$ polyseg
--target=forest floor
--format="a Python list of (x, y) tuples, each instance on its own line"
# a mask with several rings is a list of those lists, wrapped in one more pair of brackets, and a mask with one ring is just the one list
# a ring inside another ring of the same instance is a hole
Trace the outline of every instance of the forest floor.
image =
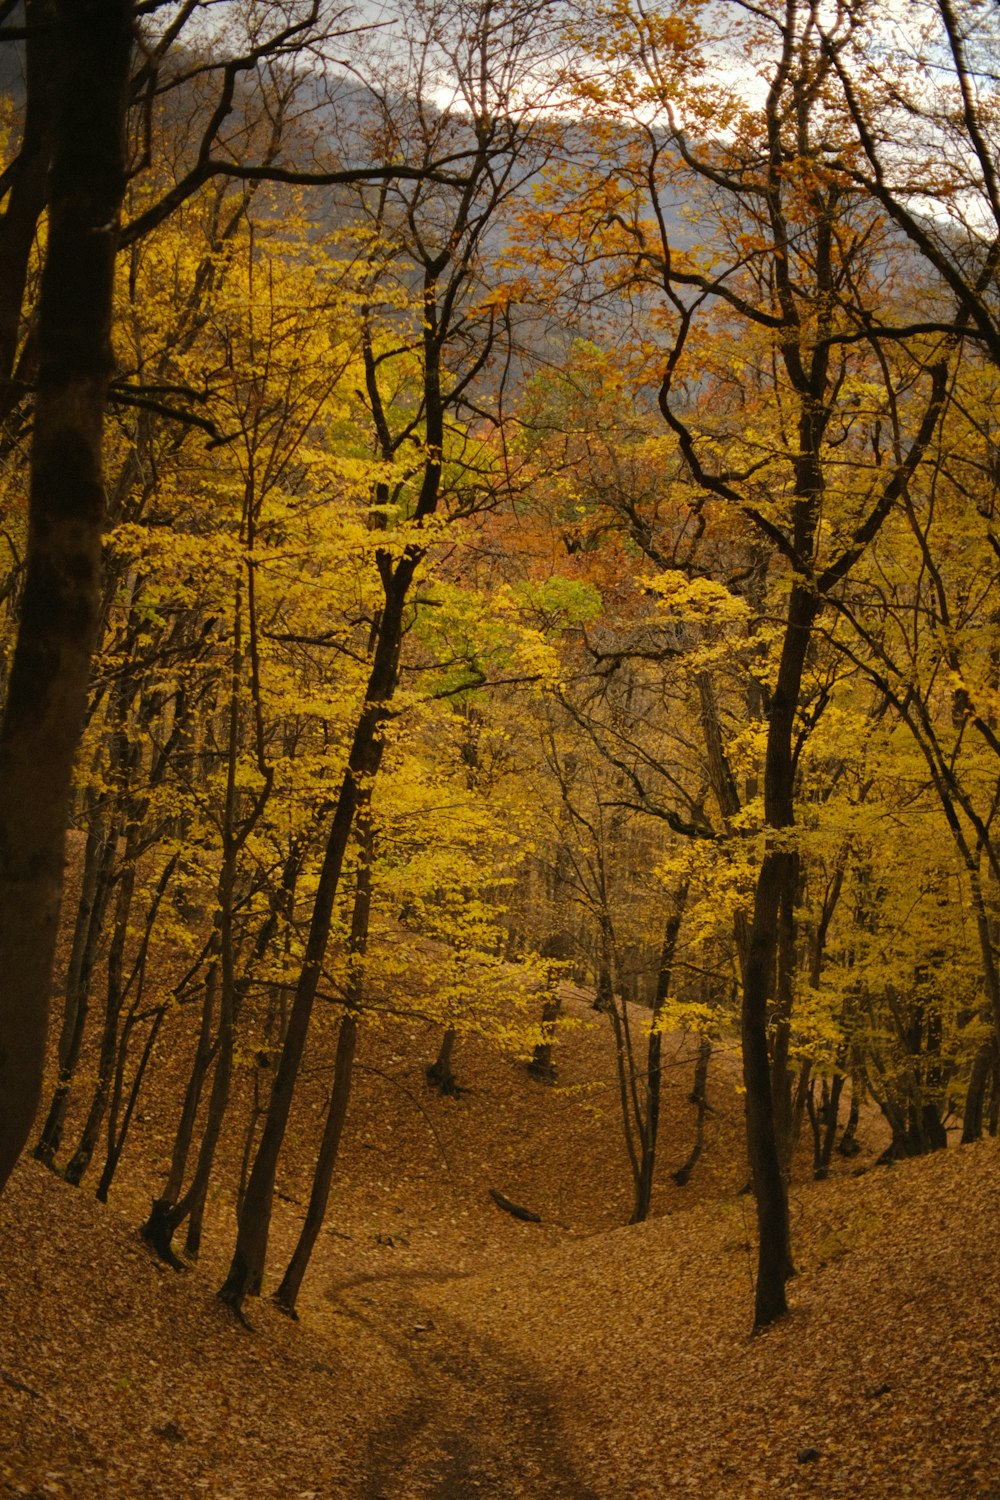
[[(690, 1150), (694, 1111), (689, 1102), (691, 1046), (672, 1038), (663, 1156), (650, 1223), (628, 1227), (628, 1175), (616, 1113), (607, 1025), (575, 994), (557, 1053), (559, 1084), (546, 1088), (478, 1042), (461, 1043), (456, 1060), (465, 1093), (441, 1099), (422, 1086), (431, 1033), (374, 1037), (365, 1053), (330, 1220), (313, 1260), (294, 1324), (263, 1298), (249, 1307), (252, 1332), (236, 1324), (214, 1298), (231, 1244), (231, 1205), (219, 1195), (199, 1265), (180, 1276), (153, 1259), (135, 1232), (160, 1173), (170, 1130), (150, 1108), (107, 1207), (26, 1159), (0, 1201), (0, 1495), (285, 1500), (650, 1500), (683, 1495), (728, 1500), (786, 1495), (834, 1500), (1000, 1500), (1000, 1147), (993, 1140), (890, 1168), (871, 1167), (882, 1140), (870, 1128), (860, 1163), (871, 1170), (793, 1186), (792, 1208), (797, 1267), (788, 1319), (750, 1340), (753, 1209), (739, 1189), (745, 1176), (734, 1056), (713, 1058), (706, 1149), (685, 1189), (669, 1178)], [(307, 1181), (290, 1157), (271, 1248), (275, 1276), (297, 1233)], [(490, 1187), (541, 1214), (541, 1224), (515, 1221), (489, 1199)], [(305, 1101), (297, 1129), (305, 1142), (321, 1100)]]

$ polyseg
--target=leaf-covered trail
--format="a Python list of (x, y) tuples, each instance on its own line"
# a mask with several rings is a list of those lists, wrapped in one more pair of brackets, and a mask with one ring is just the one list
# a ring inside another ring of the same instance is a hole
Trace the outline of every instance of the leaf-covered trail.
[(291, 1324), (263, 1300), (250, 1308), (254, 1332), (238, 1327), (212, 1297), (215, 1275), (175, 1276), (154, 1262), (126, 1221), (26, 1162), (0, 1207), (0, 1494), (87, 1500), (458, 1500), (778, 1500), (997, 1500), (1000, 1487), (1000, 1159), (997, 1141), (798, 1191), (794, 1205), (800, 1272), (792, 1287), (793, 1315), (761, 1339), (748, 1340), (750, 1251), (742, 1202), (730, 1199), (643, 1225), (553, 1243), (527, 1224), (519, 1249), (498, 1248), (464, 1273), (443, 1252), (435, 1267), (373, 1270), (371, 1254), (319, 1267), (299, 1325)]
[[(220, 1199), (200, 1264), (180, 1277), (152, 1259), (136, 1233), (157, 1174), (125, 1176), (107, 1208), (26, 1160), (0, 1201), (0, 1495), (99, 1500), (669, 1500), (1000, 1500), (1000, 1143), (992, 1140), (893, 1168), (793, 1188), (793, 1233), (800, 1274), (791, 1285), (792, 1317), (762, 1338), (750, 1341), (753, 1205), (735, 1191), (744, 1174), (741, 1116), (726, 1057), (715, 1059), (712, 1135), (691, 1187), (677, 1191), (668, 1172), (690, 1147), (690, 1104), (675, 1086), (654, 1220), (620, 1228), (629, 1208), (612, 1091), (591, 1087), (607, 1039), (582, 1001), (561, 1062), (567, 1088), (541, 1089), (512, 1065), (462, 1054), (468, 1088), (459, 1100), (426, 1100), (434, 1132), (394, 1087), (360, 1105), (331, 1216), (303, 1288), (298, 1325), (280, 1315), (266, 1297), (247, 1306), (253, 1332), (237, 1326), (213, 1297), (224, 1270), (231, 1205)], [(293, 1169), (274, 1229), (271, 1266), (280, 1269), (297, 1237), (309, 1184)], [(488, 1194), (490, 1185), (542, 1213), (542, 1224), (515, 1222)], [(423, 1063), (401, 1059), (396, 1070), (420, 1086)]]
[[(600, 1500), (570, 1460), (570, 1443), (540, 1372), (461, 1323), (438, 1298), (432, 1310), (420, 1294), (420, 1282), (409, 1277), (378, 1303), (377, 1316), (372, 1316), (372, 1299), (357, 1287), (341, 1290), (336, 1299), (339, 1312), (369, 1325), (410, 1368), (413, 1392), (400, 1409), (371, 1432), (358, 1500), (522, 1500), (545, 1496), (555, 1500)], [(438, 1286), (452, 1278), (436, 1278)]]

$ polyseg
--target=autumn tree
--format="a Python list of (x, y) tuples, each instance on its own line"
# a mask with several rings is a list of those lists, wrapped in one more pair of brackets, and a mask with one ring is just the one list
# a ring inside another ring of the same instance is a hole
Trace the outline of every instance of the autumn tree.
[[(870, 200), (830, 160), (830, 141), (847, 130), (826, 105), (833, 64), (809, 14), (792, 4), (751, 10), (734, 7), (730, 37), (735, 55), (756, 58), (766, 92), (759, 110), (714, 86), (690, 90), (691, 58), (708, 67), (694, 18), (657, 14), (599, 14), (601, 32), (593, 53), (604, 66), (601, 83), (588, 80), (587, 93), (606, 114), (629, 114), (633, 125), (624, 167), (609, 187), (588, 255), (622, 269), (618, 286), (660, 287), (674, 327), (663, 335), (659, 406), (699, 493), (751, 521), (787, 578), (787, 593), (767, 697), (763, 789), (764, 849), (758, 866), (743, 981), (743, 1044), (749, 1150), (761, 1230), (754, 1324), (760, 1328), (785, 1311), (784, 1283), (791, 1271), (785, 1179), (768, 1042), (769, 1008), (779, 1020), (791, 1013), (795, 984), (795, 908), (801, 859), (794, 829), (803, 675), (817, 622), (902, 496), (933, 436), (945, 394), (946, 358), (934, 347), (901, 351), (872, 332), (872, 308), (886, 303), (877, 249), (888, 241)], [(701, 250), (680, 246), (665, 205), (686, 193), (696, 197), (705, 219)], [(775, 427), (744, 418), (745, 390), (767, 390)], [(697, 121), (697, 142), (682, 127), (687, 115)]]
[[(113, 4), (29, 6), (30, 24), (47, 27), (44, 63), (34, 57), (29, 124), (4, 223), (10, 238), (48, 204), (48, 234), (39, 300), (37, 397), (33, 425), (28, 534), (18, 640), (13, 657), (0, 732), (0, 952), (4, 972), (0, 1012), (0, 1184), (6, 1181), (31, 1127), (40, 1091), (46, 1044), (49, 989), (62, 877), (63, 844), (72, 766), (83, 717), (91, 652), (97, 628), (102, 508), (102, 438), (105, 401), (111, 373), (111, 304), (120, 209), (125, 187), (124, 120), (132, 41), (132, 4), (120, 0)], [(51, 164), (44, 198), (38, 182), (42, 141), (51, 142)], [(16, 275), (4, 295), (19, 300)], [(38, 91), (51, 96), (50, 111), (40, 104)], [(13, 358), (7, 317), (5, 356)], [(49, 127), (36, 123), (40, 109), (49, 115)], [(22, 245), (9, 253), (27, 265)]]
[[(399, 677), (400, 653), (411, 592), (439, 521), (488, 503), (494, 489), (489, 470), (479, 475), (473, 454), (481, 439), (468, 430), (467, 417), (491, 423), (491, 373), (505, 364), (506, 324), (503, 301), (491, 296), (484, 272), (502, 211), (513, 193), (537, 169), (547, 147), (536, 103), (520, 84), (540, 62), (533, 28), (540, 10), (531, 4), (497, 11), (459, 4), (421, 9), (403, 24), (400, 41), (407, 64), (389, 101), (373, 94), (368, 142), (426, 163), (457, 154), (465, 158), (464, 181), (455, 186), (416, 179), (410, 189), (402, 181), (366, 192), (359, 203), (358, 233), (366, 239), (371, 266), (370, 298), (361, 313), (365, 382), (374, 456), (386, 466), (386, 478), (373, 489), (369, 523), (377, 541), (375, 561), (383, 597), (371, 632), (370, 672), (331, 820), (300, 973), (260, 1141), (247, 1184), (232, 1262), (219, 1296), (238, 1313), (246, 1296), (260, 1291), (277, 1167), (326, 952), (334, 906), (359, 800), (378, 775)], [(430, 95), (445, 88), (452, 92), (453, 106), (439, 110)], [(399, 292), (412, 286), (413, 304)]]
[[(28, 94), (22, 131), (2, 180), (7, 202), (0, 228), (0, 259), (5, 269), (0, 350), (6, 415), (34, 388), (38, 391), (31, 438), (32, 466), (18, 628), (0, 733), (3, 796), (0, 824), (4, 918), (0, 938), (6, 977), (0, 1011), (0, 1084), (5, 1102), (0, 1135), (0, 1184), (7, 1179), (37, 1106), (47, 1031), (48, 991), (61, 881), (63, 837), (73, 758), (82, 726), (88, 671), (98, 621), (100, 544), (103, 525), (102, 424), (112, 371), (110, 341), (116, 253), (158, 225), (211, 179), (277, 180), (329, 185), (375, 178), (442, 176), (452, 183), (462, 180), (425, 156), (417, 169), (393, 156), (375, 167), (343, 164), (332, 155), (305, 171), (279, 158), (280, 131), (255, 129), (244, 106), (257, 88), (249, 115), (274, 125), (266, 84), (303, 49), (322, 62), (331, 33), (342, 36), (345, 26), (319, 2), (271, 6), (248, 18), (191, 0), (170, 11), (123, 2), (112, 6), (26, 5), (23, 27), (7, 25), (5, 40), (25, 41)], [(120, 216), (127, 182), (160, 165), (165, 113), (193, 90), (198, 97), (168, 185), (149, 177), (149, 197), (123, 227)], [(36, 228), (44, 210), (48, 216), (36, 327), (26, 303)], [(208, 57), (183, 44), (211, 8)], [(164, 393), (131, 392), (131, 399), (157, 400)]]

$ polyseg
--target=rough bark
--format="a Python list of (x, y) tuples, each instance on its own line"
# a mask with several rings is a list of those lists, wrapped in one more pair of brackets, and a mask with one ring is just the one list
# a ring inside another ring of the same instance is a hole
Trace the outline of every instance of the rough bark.
[(132, 34), (132, 0), (60, 0), (55, 4), (52, 32), (53, 155), (48, 187), (48, 238), (39, 305), (39, 368), (31, 457), (28, 548), (22, 609), (0, 737), (0, 1186), (4, 1185), (32, 1128), (41, 1090), (72, 765), (83, 724), (90, 662), (98, 624), (104, 497), (102, 463), (103, 418), (112, 363), (110, 336), (115, 253), (124, 187), (123, 126)]

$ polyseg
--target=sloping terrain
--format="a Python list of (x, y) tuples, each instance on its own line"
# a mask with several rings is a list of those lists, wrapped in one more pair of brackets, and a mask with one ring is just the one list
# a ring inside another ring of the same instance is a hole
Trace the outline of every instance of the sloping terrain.
[[(326, 1500), (615, 1500), (685, 1496), (849, 1496), (871, 1500), (997, 1500), (1000, 1495), (1000, 1247), (1000, 1153), (994, 1141), (896, 1167), (794, 1188), (793, 1219), (799, 1268), (787, 1322), (750, 1341), (752, 1203), (737, 1192), (745, 1175), (734, 1057), (713, 1059), (707, 1148), (687, 1188), (676, 1189), (668, 1176), (691, 1148), (690, 1049), (672, 1041), (663, 1159), (652, 1222), (628, 1228), (629, 1195), (606, 1024), (576, 995), (558, 1048), (559, 1086), (549, 1089), (475, 1042), (460, 1044), (455, 1063), (466, 1093), (444, 1100), (424, 1089), (421, 1070), (437, 1043), (424, 1029), (369, 1038), (332, 1213), (307, 1279), (297, 1326), (262, 1301), (250, 1308), (253, 1333), (234, 1324), (212, 1297), (230, 1245), (231, 1206), (219, 1195), (201, 1265), (180, 1277), (152, 1260), (134, 1229), (156, 1183), (158, 1125), (152, 1108), (107, 1208), (26, 1160), (0, 1202), (0, 1494), (78, 1497), (311, 1497)], [(272, 1249), (276, 1273), (297, 1230), (306, 1177), (290, 1159)], [(520, 1223), (494, 1206), (490, 1186), (541, 1214), (542, 1224)], [(302, 1139), (316, 1126), (320, 1089), (297, 1123)], [(861, 1161), (870, 1164), (881, 1140), (873, 1133)]]

